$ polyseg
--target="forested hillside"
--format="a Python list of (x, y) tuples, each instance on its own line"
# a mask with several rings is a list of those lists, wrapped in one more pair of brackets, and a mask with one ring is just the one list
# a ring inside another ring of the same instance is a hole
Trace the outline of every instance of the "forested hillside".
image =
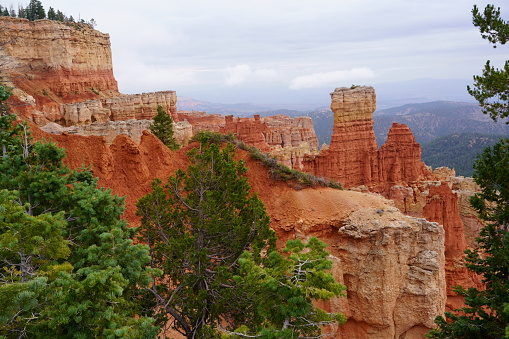
[(422, 160), (428, 165), (434, 168), (444, 166), (455, 169), (457, 175), (467, 176), (471, 177), (473, 173), (472, 165), (476, 157), (480, 155), (485, 147), (491, 146), (505, 136), (501, 135), (493, 135), (470, 133), (464, 134), (452, 134), (440, 137), (428, 143), (422, 144)]

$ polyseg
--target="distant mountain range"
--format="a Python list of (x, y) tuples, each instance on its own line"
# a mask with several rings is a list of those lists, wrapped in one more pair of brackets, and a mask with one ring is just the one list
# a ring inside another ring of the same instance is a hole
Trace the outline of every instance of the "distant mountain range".
[(411, 129), (417, 141), (422, 144), (429, 142), (439, 137), (455, 133), (476, 133), (498, 135), (509, 135), (509, 126), (502, 121), (495, 122), (482, 112), (481, 108), (476, 104), (471, 103), (444, 101), (435, 101), (426, 103), (410, 104), (375, 112), (374, 121), (375, 122), (374, 129), (377, 141), (380, 145), (384, 143), (386, 139), (388, 131), (393, 122), (404, 123)]

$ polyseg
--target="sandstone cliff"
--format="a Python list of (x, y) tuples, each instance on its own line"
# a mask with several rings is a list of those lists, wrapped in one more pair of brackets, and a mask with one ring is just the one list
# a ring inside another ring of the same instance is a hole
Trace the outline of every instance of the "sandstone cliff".
[(62, 103), (84, 98), (93, 98), (99, 96), (94, 92), (118, 93), (117, 83), (113, 73), (109, 35), (90, 28), (84, 25), (77, 27), (73, 27), (56, 21), (46, 20), (29, 21), (25, 19), (6, 17), (0, 17), (0, 41), (3, 45), (0, 54), (4, 63), (3, 71), (9, 74), (16, 85), (23, 90), (38, 97), (43, 105), (51, 101)]
[(101, 122), (135, 119), (152, 119), (157, 112), (157, 105), (162, 105), (165, 110), (176, 118), (176, 94), (172, 91), (127, 95), (120, 95), (113, 73), (111, 49), (109, 35), (93, 29), (85, 25), (67, 24), (50, 20), (29, 21), (25, 19), (6, 17), (0, 17), (0, 50), (1, 76), (8, 80), (14, 89), (11, 101), (14, 112), (40, 125), (50, 122), (56, 122), (65, 126), (90, 124), (96, 121)]

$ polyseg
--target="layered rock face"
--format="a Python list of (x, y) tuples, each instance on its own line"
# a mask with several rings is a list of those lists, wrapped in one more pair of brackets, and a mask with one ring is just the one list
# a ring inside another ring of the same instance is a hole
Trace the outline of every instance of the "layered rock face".
[[(105, 137), (106, 144), (112, 144), (118, 135), (123, 135), (127, 136), (133, 141), (139, 144), (144, 131), (148, 131), (154, 120), (136, 120), (121, 121), (108, 121), (103, 123), (95, 122), (89, 125), (76, 125), (68, 127), (64, 127), (55, 123), (50, 123), (40, 128), (45, 132), (53, 134), (75, 134), (85, 136), (94, 136)], [(192, 127), (187, 121), (173, 123), (174, 136), (179, 144), (183, 145), (188, 144), (193, 135)]]
[[(248, 177), (253, 189), (262, 200), (272, 221), (271, 225), (278, 235), (278, 245), (282, 247), (286, 240), (316, 236), (327, 243), (333, 265), (333, 272), (337, 280), (347, 286), (347, 297), (334, 299), (323, 306), (329, 310), (346, 314), (350, 318), (345, 325), (335, 330), (334, 338), (365, 339), (392, 338), (422, 338), (424, 333), (433, 326), (434, 317), (443, 312), (445, 302), (444, 255), (444, 232), (442, 227), (436, 223), (404, 215), (394, 207), (393, 203), (378, 195), (324, 188), (292, 189), (286, 183), (269, 180), (266, 168), (242, 151), (238, 151), (237, 157), (244, 160), (248, 168)], [(131, 225), (139, 225), (139, 220), (134, 213), (136, 200), (150, 191), (150, 182), (154, 177), (165, 178), (173, 174), (176, 169), (187, 167), (186, 153), (193, 144), (176, 152), (171, 151), (150, 133), (143, 132), (139, 145), (121, 134), (109, 146), (104, 137), (68, 135), (48, 135), (34, 128), (35, 138), (51, 138), (67, 150), (67, 163), (74, 168), (83, 165), (91, 165), (95, 175), (99, 176), (99, 186), (112, 188), (115, 194), (126, 195), (126, 217)]]
[(416, 142), (409, 128), (405, 125), (393, 124), (386, 144), (378, 150), (373, 129), (373, 113), (376, 107), (376, 96), (373, 87), (357, 87), (355, 88), (337, 88), (331, 95), (332, 100), (331, 109), (334, 114), (334, 122), (333, 133), (330, 147), (316, 156), (309, 157), (304, 160), (304, 170), (313, 174), (330, 178), (340, 181), (346, 187), (353, 187), (362, 185), (371, 186), (377, 186), (376, 191), (385, 191), (392, 186), (399, 184), (422, 179), (430, 173), (420, 159), (421, 153), (420, 145)]
[(14, 89), (11, 106), (14, 112), (40, 125), (50, 122), (55, 122), (64, 126), (79, 125), (86, 125), (96, 122), (121, 121), (133, 119), (152, 119), (157, 112), (157, 106), (161, 105), (176, 121), (176, 92), (170, 91), (129, 95), (121, 95), (118, 91), (118, 86), (113, 74), (111, 49), (109, 36), (85, 25), (66, 24), (50, 20), (37, 20), (32, 22), (25, 19), (6, 17), (0, 17), (0, 57), (2, 76), (9, 80)]
[(0, 42), (3, 44), (1, 54), (7, 62), (4, 70), (13, 77), (13, 82), (20, 88), (29, 93), (36, 93), (41, 96), (46, 96), (57, 102), (69, 102), (78, 99), (96, 97), (95, 92), (118, 93), (118, 86), (113, 74), (112, 62), (109, 35), (83, 25), (76, 28), (51, 20), (39, 20), (31, 22), (25, 19), (6, 17), (0, 17), (0, 27), (1, 31)]
[(193, 132), (205, 130), (226, 134), (232, 133), (238, 139), (249, 145), (254, 146), (263, 151), (275, 156), (282, 162), (291, 167), (300, 169), (302, 160), (306, 154), (313, 154), (317, 153), (318, 143), (311, 118), (307, 117), (300, 117), (292, 118), (288, 116), (280, 115), (261, 118), (258, 114), (251, 118), (243, 118), (230, 116), (223, 116), (216, 114), (207, 114), (204, 112), (183, 112), (179, 111), (177, 115), (179, 121), (188, 121), (193, 127)]
[(116, 121), (152, 119), (157, 113), (157, 106), (162, 106), (168, 114), (172, 115), (174, 120), (178, 119), (176, 112), (177, 95), (175, 91), (161, 91), (161, 92), (137, 94), (131, 95), (121, 95), (114, 97), (105, 98), (61, 105), (60, 110), (61, 121), (56, 121), (65, 126), (78, 125), (87, 125), (96, 122)]

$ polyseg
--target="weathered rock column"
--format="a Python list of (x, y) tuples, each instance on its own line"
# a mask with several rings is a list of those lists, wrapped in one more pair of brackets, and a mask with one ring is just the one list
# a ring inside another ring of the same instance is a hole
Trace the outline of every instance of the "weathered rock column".
[(373, 126), (373, 113), (376, 108), (376, 96), (375, 91), (372, 87), (365, 86), (353, 88), (336, 88), (331, 95), (331, 109), (334, 114), (333, 134), (329, 149), (304, 164), (304, 170), (322, 176), (341, 181), (347, 187), (369, 184), (372, 180), (371, 173), (377, 170), (377, 161), (372, 161), (376, 156), (377, 146)]

